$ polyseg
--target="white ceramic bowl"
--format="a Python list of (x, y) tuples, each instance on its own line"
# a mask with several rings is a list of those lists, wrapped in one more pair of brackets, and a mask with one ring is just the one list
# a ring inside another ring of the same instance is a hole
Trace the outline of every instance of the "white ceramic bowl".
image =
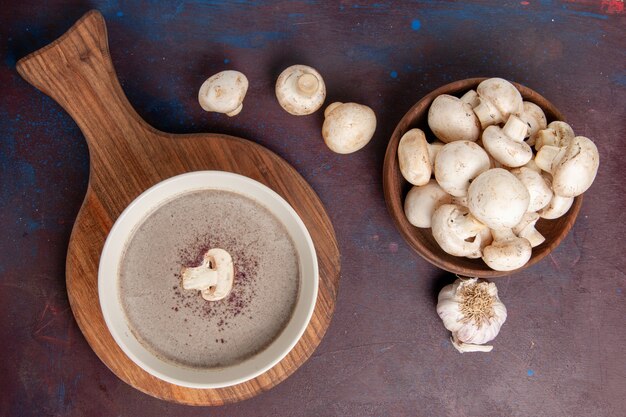
[[(194, 388), (221, 388), (241, 383), (256, 377), (272, 367), (287, 355), (303, 334), (311, 318), (315, 306), (318, 289), (318, 267), (315, 249), (311, 238), (304, 224), (292, 207), (281, 197), (267, 186), (241, 175), (218, 171), (197, 171), (176, 176), (156, 184), (136, 198), (123, 212), (113, 226), (106, 240), (99, 264), (98, 281), (99, 298), (104, 319), (115, 341), (130, 359), (144, 370), (158, 378), (177, 385)], [(251, 358), (234, 365), (217, 369), (195, 369), (180, 367), (159, 358), (139, 343), (130, 330), (120, 301), (118, 279), (119, 266), (128, 240), (135, 228), (144, 220), (146, 216), (163, 203), (180, 194), (202, 189), (227, 190), (252, 198), (270, 210), (285, 227), (292, 238), (298, 254), (300, 269), (300, 282), (297, 300), (293, 314), (286, 327), (268, 347)]]

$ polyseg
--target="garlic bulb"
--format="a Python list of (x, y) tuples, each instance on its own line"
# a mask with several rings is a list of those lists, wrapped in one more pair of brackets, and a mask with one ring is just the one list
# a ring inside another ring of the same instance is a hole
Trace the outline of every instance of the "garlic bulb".
[(483, 345), (496, 337), (507, 317), (507, 312), (505, 307), (498, 297), (496, 284), (488, 282), (480, 281), (476, 278), (457, 279), (453, 284), (448, 285), (441, 290), (438, 297), (437, 312), (443, 322), (445, 327), (452, 332), (452, 344), (460, 353), (478, 351), (489, 352), (494, 347)]

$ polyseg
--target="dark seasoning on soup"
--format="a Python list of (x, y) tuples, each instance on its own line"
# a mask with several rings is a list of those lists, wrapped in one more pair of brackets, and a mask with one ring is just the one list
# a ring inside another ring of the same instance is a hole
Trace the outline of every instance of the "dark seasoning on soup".
[[(253, 356), (275, 340), (287, 324), (293, 312), (299, 288), (299, 266), (295, 246), (283, 224), (263, 206), (249, 198), (229, 191), (204, 190), (189, 192), (166, 202), (150, 214), (136, 229), (128, 242), (120, 265), (119, 276), (120, 298), (130, 329), (144, 347), (163, 359), (177, 365), (196, 368), (213, 368), (233, 365)], [(214, 302), (205, 301), (196, 290), (189, 291), (182, 288), (180, 274), (182, 267), (199, 265), (205, 252), (215, 246), (227, 250), (233, 258), (235, 273), (233, 289), (225, 299)]]

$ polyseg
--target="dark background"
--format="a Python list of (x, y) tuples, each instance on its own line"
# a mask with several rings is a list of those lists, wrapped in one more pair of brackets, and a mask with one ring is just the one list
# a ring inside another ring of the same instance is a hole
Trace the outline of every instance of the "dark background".
[[(626, 194), (624, 167), (626, 123), (626, 20), (618, 2), (545, 0), (476, 2), (421, 1), (402, 3), (299, 1), (45, 1), (0, 2), (0, 416), (181, 416), (284, 415), (337, 416), (622, 416), (626, 407), (626, 283), (624, 253)], [(22, 80), (15, 71), (16, 60), (56, 39), (90, 8), (100, 9), (107, 21), (112, 58), (125, 92), (140, 115), (158, 129), (176, 133), (217, 132), (240, 136), (261, 143), (287, 160), (308, 180), (324, 202), (335, 227), (342, 255), (342, 276), (336, 311), (327, 335), (311, 359), (291, 377), (272, 390), (242, 403), (211, 409), (180, 406), (146, 396), (117, 379), (93, 353), (74, 322), (65, 292), (64, 261), (71, 228), (85, 192), (88, 176), (88, 151), (80, 130), (58, 105)], [(538, 265), (496, 282), (510, 315), (490, 354), (459, 354), (453, 349), (435, 311), (436, 291), (454, 278), (425, 262), (404, 243), (386, 211), (380, 175), (386, 143), (400, 117), (424, 94), (450, 81), (477, 76), (499, 76), (527, 85), (552, 101), (567, 117), (577, 134), (592, 137), (601, 152), (601, 166), (595, 183), (587, 193), (577, 223), (562, 244)], [(273, 93), (274, 80), (284, 67), (298, 63), (313, 65), (324, 75), (329, 94), (327, 104), (335, 100), (360, 102), (374, 108), (380, 122), (372, 142), (357, 154), (339, 156), (327, 150), (321, 138), (322, 111), (307, 117), (291, 117), (278, 106)], [(233, 118), (203, 112), (197, 102), (197, 89), (208, 76), (226, 68), (245, 72), (251, 85), (241, 114)]]

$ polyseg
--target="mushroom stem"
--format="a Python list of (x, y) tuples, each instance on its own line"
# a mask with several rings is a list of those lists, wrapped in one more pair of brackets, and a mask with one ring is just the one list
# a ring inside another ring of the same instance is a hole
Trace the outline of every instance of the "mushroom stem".
[(535, 163), (538, 167), (547, 172), (551, 173), (554, 162), (557, 162), (562, 158), (558, 155), (565, 152), (565, 148), (560, 148), (555, 146), (545, 145), (540, 149), (535, 158)]
[(499, 123), (503, 121), (502, 116), (500, 112), (496, 107), (492, 105), (490, 101), (484, 100), (479, 98), (479, 103), (473, 110), (480, 122), (483, 129), (490, 125)]
[(208, 269), (208, 261), (196, 268), (190, 268), (184, 271), (183, 276), (183, 289), (188, 290), (201, 290), (210, 286), (216, 285), (218, 280), (218, 274), (217, 270)]
[(319, 87), (319, 81), (315, 75), (308, 73), (304, 73), (298, 77), (297, 82), (297, 86), (300, 92), (309, 96), (313, 95), (317, 91)]
[(528, 126), (525, 122), (515, 115), (511, 115), (502, 129), (502, 132), (507, 136), (513, 140), (517, 142), (522, 142), (524, 139), (528, 130)]

